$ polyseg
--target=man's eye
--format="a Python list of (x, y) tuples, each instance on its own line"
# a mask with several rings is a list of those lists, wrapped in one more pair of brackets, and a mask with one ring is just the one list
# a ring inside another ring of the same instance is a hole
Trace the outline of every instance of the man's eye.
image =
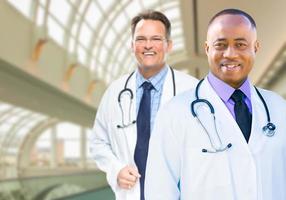
[(221, 49), (226, 47), (227, 45), (224, 43), (217, 43), (213, 46), (216, 48)]
[(247, 46), (246, 44), (242, 43), (237, 43), (236, 46), (240, 48), (243, 48)]
[(216, 43), (215, 46), (222, 47), (220, 46), (225, 46), (225, 44), (223, 43)]

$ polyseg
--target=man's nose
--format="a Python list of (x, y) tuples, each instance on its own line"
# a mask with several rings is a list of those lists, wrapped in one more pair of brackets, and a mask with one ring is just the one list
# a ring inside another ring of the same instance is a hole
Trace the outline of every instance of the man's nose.
[(229, 58), (233, 58), (237, 57), (238, 53), (237, 55), (237, 52), (234, 47), (229, 46), (224, 52), (224, 57)]
[(145, 48), (148, 49), (152, 48), (153, 44), (153, 41), (150, 39), (146, 39), (145, 44)]

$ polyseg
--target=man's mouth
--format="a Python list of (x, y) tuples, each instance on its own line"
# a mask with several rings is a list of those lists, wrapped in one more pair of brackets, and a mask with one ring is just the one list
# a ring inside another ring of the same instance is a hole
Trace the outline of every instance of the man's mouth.
[(153, 52), (143, 52), (143, 55), (146, 56), (154, 56), (156, 53), (152, 51)]
[(235, 70), (240, 69), (242, 65), (238, 63), (223, 63), (220, 65), (223, 70), (227, 70), (231, 71)]

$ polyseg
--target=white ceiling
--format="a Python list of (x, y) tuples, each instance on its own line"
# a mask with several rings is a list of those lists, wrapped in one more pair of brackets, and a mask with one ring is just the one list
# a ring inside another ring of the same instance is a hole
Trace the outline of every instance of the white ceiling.
[[(184, 62), (180, 61), (180, 66), (186, 65), (186, 66), (202, 68), (202, 66), (189, 66), (193, 64), (191, 63), (206, 64), (206, 57), (203, 49), (206, 36), (206, 31), (208, 22), (214, 14), (223, 9), (228, 8), (236, 8), (244, 10), (254, 18), (257, 24), (258, 34), (258, 40), (260, 41), (261, 47), (257, 55), (255, 66), (251, 74), (252, 82), (259, 82), (263, 75), (270, 70), (271, 70), (275, 57), (283, 47), (286, 41), (286, 14), (285, 10), (286, 6), (286, 0), (280, 0), (273, 1), (263, 0), (254, 0), (250, 1), (246, 0), (217, 0), (213, 1), (207, 0), (197, 0), (187, 1), (181, 1), (183, 9), (182, 11), (187, 18), (184, 18), (184, 27), (186, 39), (186, 46), (188, 46), (189, 54), (188, 58)], [(205, 67), (201, 71), (205, 74)]]

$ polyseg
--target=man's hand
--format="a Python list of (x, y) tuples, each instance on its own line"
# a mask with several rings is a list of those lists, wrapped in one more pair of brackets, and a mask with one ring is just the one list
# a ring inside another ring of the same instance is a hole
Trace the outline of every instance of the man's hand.
[(117, 178), (117, 182), (120, 188), (127, 189), (131, 189), (135, 184), (140, 176), (136, 167), (128, 165), (129, 166), (126, 166), (119, 171)]

